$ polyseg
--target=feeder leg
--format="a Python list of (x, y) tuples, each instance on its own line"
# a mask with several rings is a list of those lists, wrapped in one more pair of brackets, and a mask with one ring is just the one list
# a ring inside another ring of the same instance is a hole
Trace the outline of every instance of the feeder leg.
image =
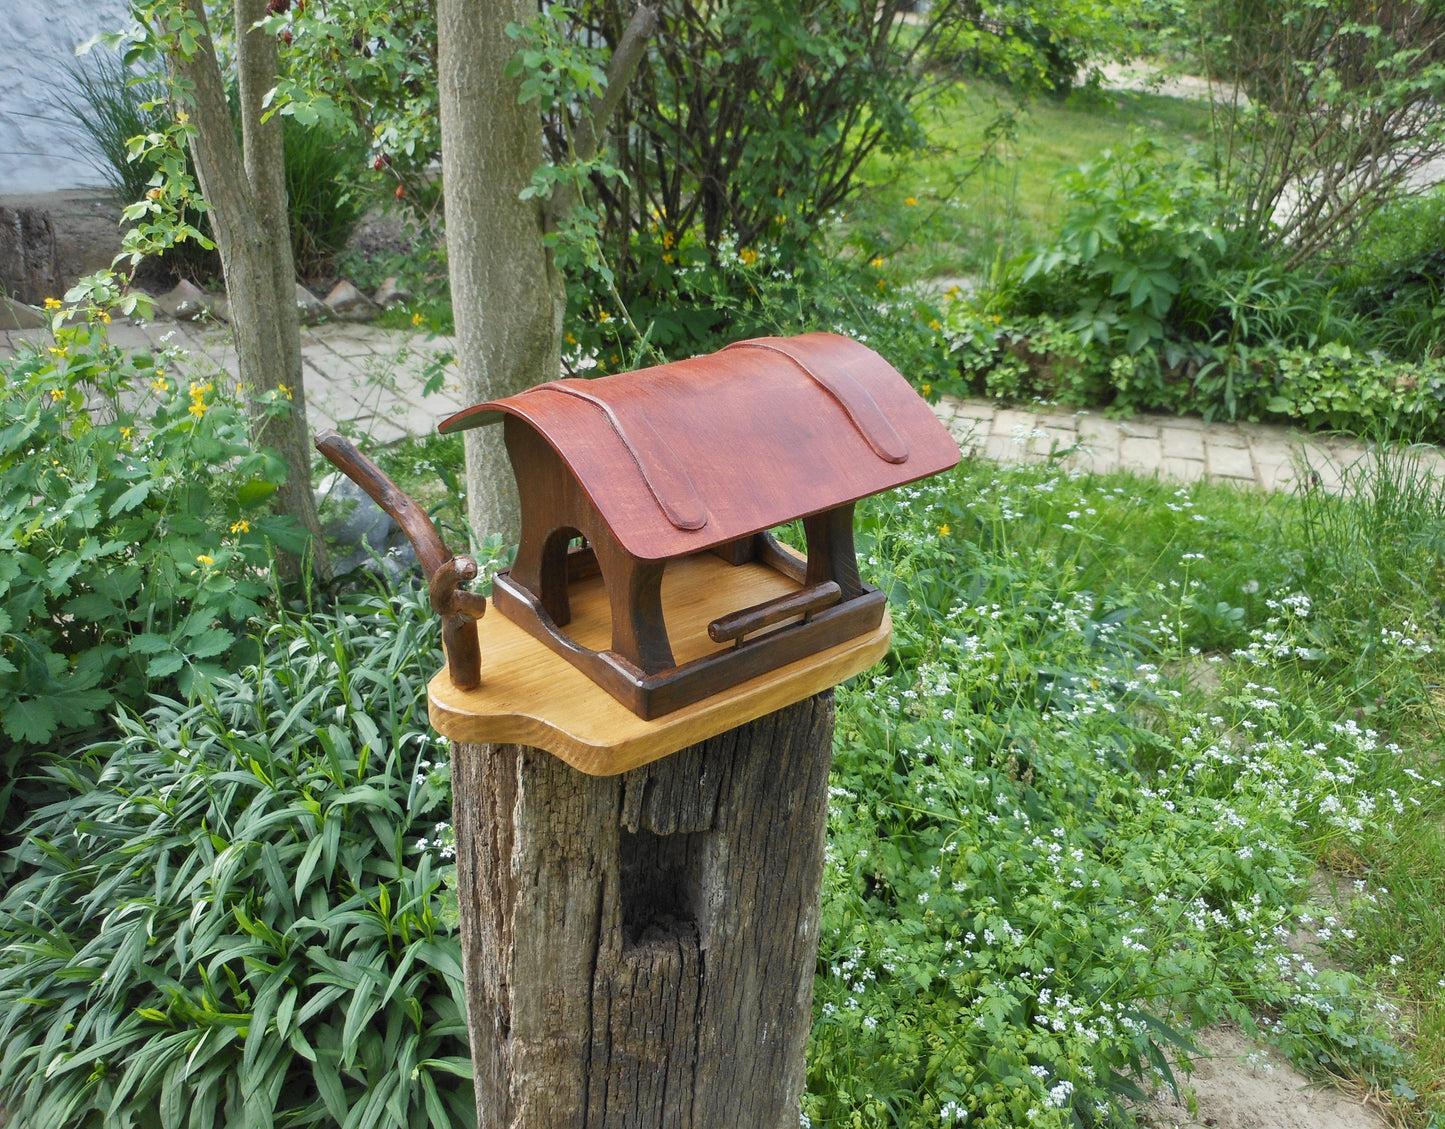
[(799, 1120), (815, 966), (833, 722), (831, 690), (620, 777), (588, 777), (543, 751), (519, 746), (454, 745), (453, 776), (461, 925), (479, 1120), (482, 1129), (796, 1129)]

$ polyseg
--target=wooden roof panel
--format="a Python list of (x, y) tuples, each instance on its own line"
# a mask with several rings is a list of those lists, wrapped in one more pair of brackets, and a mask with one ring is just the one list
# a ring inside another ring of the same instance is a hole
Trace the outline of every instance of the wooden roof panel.
[(960, 460), (958, 447), (927, 405), (893, 367), (866, 346), (835, 334), (817, 333), (791, 338), (768, 338), (738, 343), (712, 355), (599, 379), (557, 381), (458, 413), (440, 426), (449, 432), (510, 414), (528, 422), (557, 450), (628, 552), (643, 559), (662, 559), (699, 551), (946, 470)]

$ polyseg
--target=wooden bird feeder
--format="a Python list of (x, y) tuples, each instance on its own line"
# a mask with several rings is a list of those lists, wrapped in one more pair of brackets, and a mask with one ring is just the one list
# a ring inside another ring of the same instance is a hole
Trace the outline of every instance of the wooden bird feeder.
[[(895, 369), (869, 348), (835, 334), (741, 341), (715, 354), (606, 378), (560, 380), (462, 411), (439, 425), (443, 433), (502, 421), (522, 501), (521, 544), (513, 567), (494, 579), (495, 610), (570, 663), (639, 718), (653, 720), (878, 631), (885, 617), (885, 595), (861, 580), (854, 552), (853, 515), (857, 500), (951, 468), (960, 450), (926, 404)], [(769, 531), (800, 518), (807, 541), (806, 559), (779, 543)]]

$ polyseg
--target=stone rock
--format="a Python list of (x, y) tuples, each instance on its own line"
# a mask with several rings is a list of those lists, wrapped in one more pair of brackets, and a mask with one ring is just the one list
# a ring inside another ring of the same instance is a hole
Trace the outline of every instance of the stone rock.
[(331, 315), (342, 320), (357, 321), (366, 321), (372, 319), (379, 313), (381, 308), (363, 293), (351, 282), (343, 279), (330, 291), (324, 300), (324, 304)]
[[(46, 328), (50, 321), (41, 310), (0, 294), (0, 330), (24, 330)], [(0, 1129), (3, 1129), (3, 1122), (0, 1122)]]
[(40, 209), (26, 207), (16, 208), (0, 205), (0, 291), (10, 294), (29, 305), (38, 305), (47, 297), (57, 296), (60, 290), (55, 231), (49, 213)]
[(316, 493), (318, 505), (324, 507), (323, 531), (338, 547), (350, 549), (366, 546), (378, 554), (385, 551), (397, 525), (355, 482), (339, 472), (332, 472), (324, 477), (318, 485)]
[(378, 306), (384, 309), (390, 309), (408, 302), (412, 296), (410, 291), (400, 285), (397, 277), (389, 277), (382, 282), (373, 295), (372, 301)]
[(300, 320), (303, 325), (313, 324), (325, 317), (328, 313), (326, 306), (301, 284), (296, 283), (295, 297)]
[(170, 291), (156, 299), (156, 306), (159, 311), (170, 318), (181, 321), (196, 321), (213, 314), (216, 298), (207, 294), (188, 280), (183, 279)]

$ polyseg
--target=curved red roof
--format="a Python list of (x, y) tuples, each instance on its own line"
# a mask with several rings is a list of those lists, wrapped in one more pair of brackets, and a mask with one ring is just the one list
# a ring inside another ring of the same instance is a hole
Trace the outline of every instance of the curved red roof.
[(714, 354), (603, 378), (557, 380), (502, 400), (476, 405), (443, 421), (438, 430), (448, 433), (514, 416), (536, 429), (567, 463), (627, 552), (642, 559), (661, 559), (696, 552), (949, 469), (959, 461), (959, 447), (919, 395), (890, 364), (866, 346), (835, 334), (814, 333), (792, 338), (763, 338), (736, 343)]

